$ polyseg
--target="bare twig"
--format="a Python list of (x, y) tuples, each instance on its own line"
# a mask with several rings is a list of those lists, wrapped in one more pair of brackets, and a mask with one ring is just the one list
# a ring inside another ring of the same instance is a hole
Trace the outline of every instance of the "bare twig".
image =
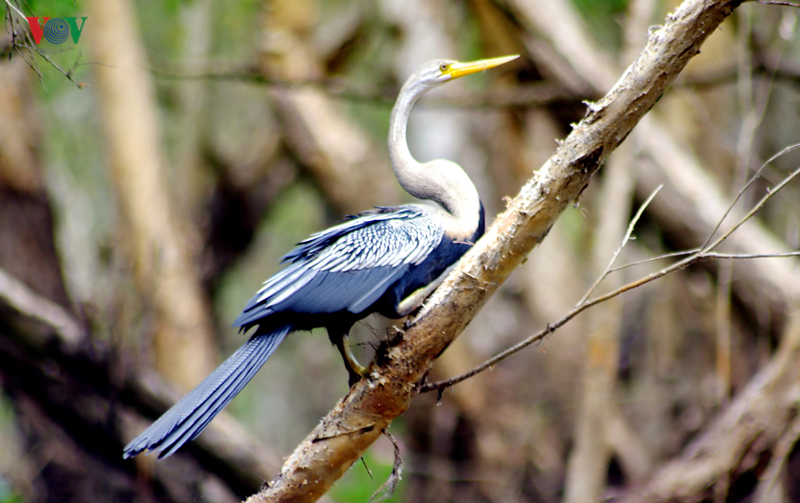
[(789, 252), (769, 254), (737, 254), (711, 253), (702, 254), (704, 259), (736, 260), (743, 259), (775, 258), (781, 258), (796, 257), (800, 256), (800, 250), (795, 252)]
[(34, 51), (58, 71), (63, 74), (66, 78), (80, 89), (87, 87), (87, 84), (74, 80), (73, 75), (74, 70), (83, 65), (79, 64), (80, 54), (72, 68), (68, 70), (65, 70), (52, 60), (48, 54), (37, 47), (28, 45), (27, 48)]
[(800, 7), (800, 4), (796, 4), (791, 2), (786, 1), (772, 0), (757, 0), (757, 3), (765, 5), (790, 6), (788, 7)]
[[(788, 153), (800, 148), (800, 144), (794, 144), (786, 147), (765, 161), (752, 177), (741, 187), (733, 201), (729, 206), (724, 214), (702, 245), (701, 248), (706, 248), (711, 240), (720, 228), (722, 224), (746, 191), (755, 181), (759, 179), (762, 173), (768, 165), (772, 163), (776, 159)], [(776, 189), (779, 190), (784, 185), (781, 185)]]
[(19, 9), (19, 8), (12, 4), (10, 0), (5, 0), (5, 2), (11, 10), (12, 10), (23, 19), (27, 18), (26, 17)]
[(618, 248), (614, 253), (607, 267), (587, 291), (585, 295), (581, 299), (576, 306), (583, 304), (586, 300), (594, 291), (597, 287), (612, 271), (612, 267), (618, 256), (630, 239), (636, 224), (647, 207), (663, 186), (659, 185), (644, 202), (628, 225), (626, 233)]
[[(794, 171), (776, 186), (772, 189), (768, 189), (768, 193), (738, 222), (727, 232), (711, 244), (703, 247), (704, 250), (711, 250), (715, 248), (724, 241), (764, 206), (769, 199), (794, 179), (800, 173), (800, 169)], [(782, 152), (788, 152), (800, 147), (800, 144), (796, 144), (781, 151)], [(769, 162), (776, 157), (773, 156)], [(746, 187), (741, 190), (746, 190)]]
[(369, 503), (378, 503), (392, 498), (401, 479), (403, 468), (403, 463), (398, 442), (395, 437), (384, 430), (384, 435), (390, 440), (394, 448), (394, 461), (392, 471), (387, 479), (376, 491), (369, 500)]
[(613, 268), (612, 268), (610, 272), (614, 272), (636, 266), (656, 261), (663, 260), (670, 258), (685, 256), (698, 252), (701, 248), (693, 248), (693, 249), (678, 251), (664, 254), (654, 257), (633, 262)]
[[(19, 20), (15, 22), (9, 15), (9, 21), (13, 37), (12, 48), (28, 65), (38, 76), (40, 83), (43, 83), (43, 77), (39, 69), (34, 60), (28, 60), (25, 56), (25, 51), (37, 54), (71, 82), (81, 89), (88, 87), (85, 83), (76, 81), (73, 77), (75, 70), (81, 66), (85, 66), (89, 63), (80, 63), (81, 54), (79, 54), (71, 68), (68, 70), (63, 69), (59, 64), (52, 60), (49, 54), (38, 47), (30, 37)], [(23, 19), (26, 19), (25, 15), (15, 6), (9, 0), (5, 0), (6, 4), (19, 16)], [(20, 28), (15, 31), (14, 26), (15, 25)], [(22, 39), (21, 43), (16, 40)]]

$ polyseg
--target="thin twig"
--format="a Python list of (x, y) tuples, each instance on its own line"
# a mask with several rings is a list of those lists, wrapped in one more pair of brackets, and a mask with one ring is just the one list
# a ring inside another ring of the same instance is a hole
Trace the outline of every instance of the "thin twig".
[(21, 18), (26, 19), (26, 16), (14, 5), (9, 1), (11, 0), (5, 0), (5, 2), (9, 7), (11, 9), (17, 13)]
[(697, 252), (701, 250), (701, 248), (693, 248), (693, 249), (678, 251), (664, 254), (654, 257), (633, 262), (611, 269), (610, 273), (625, 269), (631, 267), (665, 259), (690, 255)]
[(387, 437), (393, 445), (394, 449), (394, 461), (392, 471), (387, 479), (376, 491), (372, 496), (368, 503), (378, 503), (392, 498), (401, 479), (403, 468), (403, 463), (398, 442), (393, 435), (384, 430), (383, 435)]
[(28, 48), (34, 51), (41, 57), (57, 70), (65, 76), (68, 80), (74, 84), (80, 89), (86, 87), (86, 85), (78, 82), (73, 79), (72, 75), (73, 71), (78, 67), (76, 60), (76, 66), (71, 69), (72, 70), (66, 71), (63, 69), (50, 58), (48, 54), (37, 47), (29, 46)]
[(566, 315), (554, 323), (548, 325), (543, 329), (466, 373), (450, 379), (424, 384), (419, 387), (419, 393), (448, 388), (494, 366), (498, 363), (515, 354), (560, 328), (576, 316), (592, 306), (606, 301), (632, 289), (636, 288), (677, 270), (685, 268), (697, 258), (690, 257), (669, 267), (628, 284), (600, 297), (589, 300), (574, 308)]
[(43, 85), (43, 76), (35, 61), (36, 60), (28, 60), (25, 56), (24, 52), (19, 49), (19, 47), (15, 47), (14, 50), (19, 54), (21, 59), (37, 74), (39, 80)]
[[(765, 161), (762, 165), (756, 172), (738, 192), (734, 200), (724, 214), (701, 247), (702, 248), (706, 248), (708, 244), (719, 229), (724, 221), (731, 212), (736, 204), (748, 188), (759, 178), (766, 167), (776, 159), (796, 149), (800, 148), (800, 144), (794, 144), (785, 148)], [(744, 222), (741, 220), (740, 224)]]
[(702, 259), (714, 259), (731, 260), (746, 259), (771, 258), (800, 257), (800, 251), (796, 251), (794, 252), (790, 252), (767, 254), (730, 254), (710, 252), (702, 254)]
[(611, 272), (612, 267), (622, 250), (631, 238), (634, 228), (644, 211), (664, 185), (659, 185), (650, 195), (640, 207), (628, 226), (627, 230), (619, 246), (615, 252), (606, 268), (577, 304), (578, 306), (584, 303), (589, 296), (593, 293), (596, 288)]
[[(785, 179), (772, 189), (768, 189), (768, 193), (754, 206), (748, 214), (744, 217), (727, 232), (711, 245), (702, 248), (704, 252), (714, 249), (740, 227), (765, 205), (768, 200), (772, 198), (773, 195), (777, 193), (790, 182), (800, 174), (800, 168), (798, 168), (785, 178)], [(800, 143), (783, 150), (782, 152), (787, 152), (796, 148), (800, 147)], [(768, 162), (775, 158), (775, 156), (773, 156)]]
[(798, 8), (800, 7), (800, 4), (797, 4), (786, 1), (772, 0), (757, 0), (757, 3), (765, 5), (771, 5), (786, 6)]
[[(12, 34), (14, 38), (14, 42), (12, 42), (12, 49), (16, 51), (19, 55), (37, 75), (43, 86), (43, 76), (34, 60), (28, 60), (25, 56), (25, 51), (36, 53), (46, 61), (54, 68), (80, 89), (87, 87), (86, 83), (78, 82), (73, 78), (73, 74), (76, 69), (91, 63), (80, 64), (80, 53), (72, 66), (69, 70), (65, 70), (51, 59), (49, 55), (38, 47), (18, 21), (15, 23), (20, 27), (19, 32), (13, 29), (14, 21), (9, 15)], [(8, 0), (4, 0), (6, 4), (25, 20), (26, 16)], [(18, 44), (16, 41), (17, 36), (21, 38), (23, 42)]]

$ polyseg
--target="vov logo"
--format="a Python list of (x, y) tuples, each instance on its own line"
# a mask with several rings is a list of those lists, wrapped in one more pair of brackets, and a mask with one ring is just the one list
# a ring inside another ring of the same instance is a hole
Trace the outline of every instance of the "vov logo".
[(81, 17), (81, 24), (78, 28), (77, 17), (52, 18), (48, 17), (26, 17), (35, 43), (39, 44), (43, 36), (48, 41), (53, 44), (61, 44), (66, 41), (67, 37), (71, 35), (73, 42), (77, 45), (87, 17)]

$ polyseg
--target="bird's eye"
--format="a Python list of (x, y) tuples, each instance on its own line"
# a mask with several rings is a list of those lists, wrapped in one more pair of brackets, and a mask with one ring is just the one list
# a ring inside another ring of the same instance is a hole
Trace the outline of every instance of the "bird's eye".
[(440, 71), (443, 73), (447, 71), (449, 67), (450, 66), (446, 63), (442, 63), (439, 67)]

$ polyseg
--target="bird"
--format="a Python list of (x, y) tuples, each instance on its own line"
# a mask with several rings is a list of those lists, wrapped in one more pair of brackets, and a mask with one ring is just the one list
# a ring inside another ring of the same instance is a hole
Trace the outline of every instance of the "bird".
[(373, 313), (397, 320), (412, 313), (441, 282), (445, 273), (485, 232), (485, 212), (477, 190), (464, 170), (454, 162), (441, 159), (420, 163), (411, 155), (406, 138), (407, 122), (413, 106), (422, 94), (447, 82), (506, 63), (519, 57), (515, 55), (468, 62), (437, 60), (423, 64), (403, 85), (391, 113), (388, 142), (390, 160), (398, 182), (406, 192), (419, 199), (433, 201), (436, 205), (410, 204), (394, 207), (379, 207), (348, 218), (339, 224), (310, 236), (282, 258), (283, 268), (263, 284), (232, 324), (243, 332), (256, 328), (246, 343), (221, 364), (203, 381), (124, 448), (123, 457), (127, 459), (143, 452), (159, 452), (159, 458), (170, 456), (186, 443), (197, 437), (209, 423), (247, 384), (290, 332), (325, 327), (332, 343), (339, 349), (352, 385), (368, 373), (349, 350), (348, 333), (356, 322)]

